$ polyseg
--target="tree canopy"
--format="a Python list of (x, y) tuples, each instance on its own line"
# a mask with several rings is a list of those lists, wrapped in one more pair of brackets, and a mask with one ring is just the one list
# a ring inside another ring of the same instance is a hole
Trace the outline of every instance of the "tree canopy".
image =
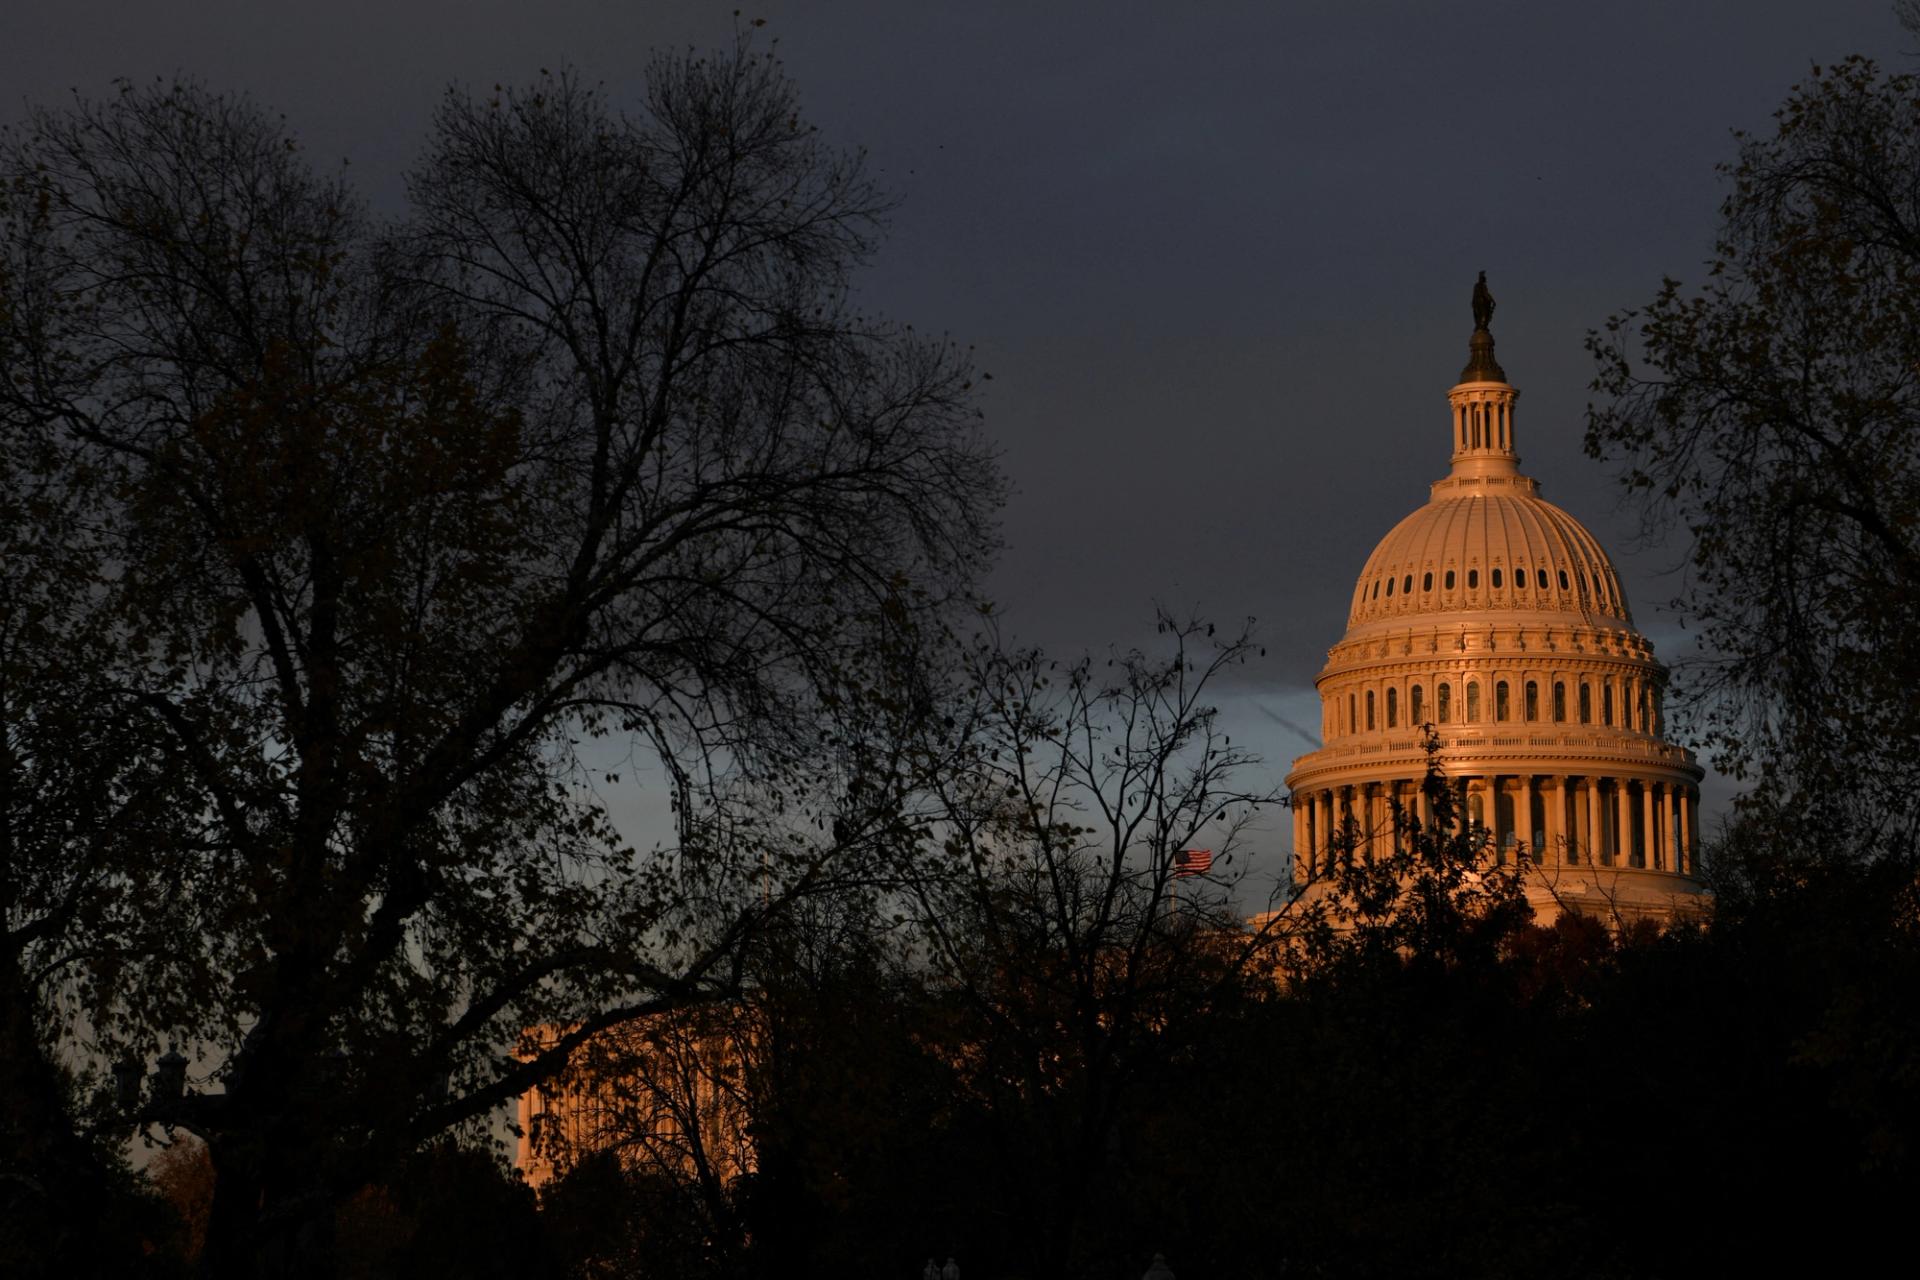
[[(409, 180), (409, 210), (393, 223), (374, 218), (343, 174), (316, 174), (284, 123), (252, 103), (183, 82), (124, 87), (115, 97), (37, 113), (0, 151), (0, 392), (10, 588), (0, 614), (7, 724), (9, 1007), (36, 1009), (34, 1052), (56, 1056), (83, 1034), (109, 1053), (149, 1054), (176, 1040), (224, 1087), (150, 1103), (147, 1115), (203, 1134), (219, 1178), (207, 1243), (211, 1268), (231, 1274), (327, 1254), (310, 1206), (351, 1191), (433, 1134), (485, 1119), (597, 1029), (734, 980), (740, 943), (780, 900), (819, 882), (854, 822), (807, 821), (854, 805), (822, 728), (852, 737), (915, 630), (965, 598), (991, 551), (1000, 480), (976, 429), (965, 352), (858, 312), (848, 282), (876, 244), (887, 203), (853, 154), (822, 141), (775, 62), (745, 40), (728, 53), (658, 58), (633, 115), (567, 72), (482, 95), (450, 91)], [(593, 786), (597, 737), (624, 740), (663, 766), (675, 795), (678, 838), (662, 849), (627, 848)], [(89, 827), (35, 825), (28, 803), (63, 804)], [(529, 1056), (521, 1032), (543, 1024), (564, 1030)]]
[(1624, 464), (1623, 479), (1657, 527), (1679, 526), (1690, 538), (1689, 573), (1677, 607), (1700, 630), (1704, 652), (1690, 670), (1700, 726), (1722, 766), (1756, 781), (1749, 808), (1791, 839), (1911, 857), (1920, 826), (1920, 600), (1920, 81), (1857, 58), (1815, 72), (1788, 97), (1770, 134), (1743, 136), (1729, 178), (1714, 262), (1697, 290), (1670, 279), (1648, 306), (1613, 317), (1591, 341), (1603, 400), (1589, 412), (1588, 451)]

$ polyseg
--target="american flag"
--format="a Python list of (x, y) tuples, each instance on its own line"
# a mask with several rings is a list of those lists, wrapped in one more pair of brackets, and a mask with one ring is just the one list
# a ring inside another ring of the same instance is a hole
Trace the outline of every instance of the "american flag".
[(1182, 878), (1206, 874), (1210, 870), (1213, 860), (1213, 852), (1208, 849), (1185, 849), (1176, 853), (1173, 862), (1173, 873), (1176, 878)]

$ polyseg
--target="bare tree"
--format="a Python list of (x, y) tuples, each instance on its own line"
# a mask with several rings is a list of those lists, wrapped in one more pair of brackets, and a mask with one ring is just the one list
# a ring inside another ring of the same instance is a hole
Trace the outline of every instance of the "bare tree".
[(1920, 137), (1914, 129), (1920, 83), (1855, 58), (1812, 73), (1781, 108), (1772, 134), (1745, 137), (1731, 166), (1715, 260), (1697, 293), (1670, 279), (1649, 306), (1617, 315), (1589, 342), (1599, 365), (1586, 442), (1591, 453), (1623, 463), (1623, 480), (1656, 527), (1679, 526), (1692, 540), (1687, 580), (1677, 605), (1703, 636), (1700, 660), (1680, 667), (1701, 730), (1721, 767), (1760, 781), (1746, 803), (1764, 827), (1795, 831), (1804, 850), (1912, 856), (1920, 829), (1920, 705), (1911, 694), (1920, 676), (1920, 415)]
[(972, 743), (968, 765), (937, 780), (943, 839), (960, 857), (925, 865), (908, 887), (936, 989), (957, 993), (968, 1015), (954, 1025), (948, 1051), (958, 1086), (994, 1117), (1004, 1176), (1002, 1210), (1018, 1223), (1039, 1273), (1065, 1273), (1102, 1249), (1100, 1199), (1125, 1164), (1126, 1118), (1151, 1109), (1156, 1091), (1178, 1086), (1178, 1064), (1199, 1024), (1231, 993), (1271, 991), (1271, 938), (1245, 925), (1233, 891), (1247, 880), (1242, 854), (1261, 837), (1260, 811), (1283, 803), (1278, 790), (1257, 778), (1259, 758), (1223, 731), (1211, 700), (1223, 680), (1258, 651), (1248, 632), (1216, 638), (1214, 626), (1161, 616), (1164, 655), (1134, 651), (1062, 664), (1035, 652), (982, 646), (970, 666), (974, 700), (957, 729)]
[[(128, 86), (113, 100), (40, 114), (5, 146), (0, 402), (6, 430), (46, 438), (39, 470), (75, 484), (106, 569), (90, 584), (112, 625), (94, 661), (131, 727), (186, 763), (192, 798), (175, 855), (119, 867), (132, 894), (178, 884), (195, 906), (190, 989), (139, 962), (92, 971), (96, 1043), (111, 1054), (176, 1037), (219, 1070), (223, 1090), (154, 1101), (144, 1116), (203, 1134), (218, 1174), (205, 1260), (215, 1275), (325, 1267), (330, 1205), (432, 1134), (478, 1124), (603, 1029), (735, 984), (741, 943), (786, 897), (822, 883), (842, 842), (810, 819), (832, 807), (846, 834), (881, 821), (816, 749), (823, 727), (855, 736), (896, 645), (964, 594), (990, 551), (998, 475), (976, 435), (964, 354), (853, 311), (846, 282), (874, 244), (885, 203), (852, 157), (821, 142), (774, 63), (743, 40), (730, 52), (657, 59), (636, 116), (565, 73), (481, 98), (450, 93), (411, 183), (413, 214), (391, 230), (374, 225), (343, 178), (315, 176), (281, 123), (251, 105), (188, 85)], [(590, 786), (596, 738), (624, 739), (667, 768), (680, 822), (671, 848), (628, 849)], [(530, 1056), (515, 1052), (531, 1026), (564, 1027)]]

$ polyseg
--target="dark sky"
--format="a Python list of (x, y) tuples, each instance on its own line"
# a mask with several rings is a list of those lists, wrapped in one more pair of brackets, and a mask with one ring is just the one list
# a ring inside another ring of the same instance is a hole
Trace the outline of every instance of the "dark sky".
[[(1687, 641), (1657, 606), (1675, 592), (1679, 546), (1637, 547), (1636, 523), (1578, 444), (1591, 369), (1581, 339), (1612, 312), (1649, 299), (1664, 274), (1697, 280), (1709, 248), (1732, 129), (1760, 129), (1807, 66), (1858, 51), (1897, 63), (1910, 43), (1881, 0), (1469, 4), (877, 3), (754, 5), (827, 136), (869, 149), (875, 170), (904, 197), (889, 243), (862, 286), (868, 306), (972, 343), (993, 380), (984, 408), (1016, 490), (1005, 520), (1006, 554), (991, 587), (1014, 633), (1065, 650), (1148, 636), (1154, 601), (1224, 620), (1256, 616), (1270, 651), (1231, 709), (1279, 768), (1308, 745), (1258, 710), (1317, 725), (1311, 681), (1343, 626), (1347, 594), (1369, 550), (1446, 468), (1445, 392), (1464, 362), (1473, 274), (1488, 270), (1501, 362), (1519, 388), (1522, 464), (1615, 553), (1641, 625), (1670, 659)], [(188, 73), (282, 109), (322, 164), (346, 156), (376, 202), (397, 209), (400, 177), (446, 84), (520, 81), (567, 62), (633, 100), (650, 47), (727, 43), (733, 4), (627, 0), (399, 0), (294, 6), (268, 0), (120, 3), (7, 4), (0, 16), (0, 116), (130, 78)]]

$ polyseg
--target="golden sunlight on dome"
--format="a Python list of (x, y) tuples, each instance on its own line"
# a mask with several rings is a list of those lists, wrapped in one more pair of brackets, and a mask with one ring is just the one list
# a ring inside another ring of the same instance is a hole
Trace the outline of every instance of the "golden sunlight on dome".
[(1617, 573), (1597, 540), (1570, 514), (1541, 498), (1538, 483), (1520, 472), (1515, 409), (1519, 394), (1496, 361), (1490, 325), (1494, 305), (1483, 275), (1474, 293), (1475, 327), (1463, 379), (1448, 391), (1450, 472), (1432, 484), (1429, 500), (1397, 524), (1369, 555), (1352, 596), (1347, 629), (1319, 676), (1324, 748), (1299, 758), (1287, 780), (1295, 802), (1295, 881), (1311, 888), (1329, 872), (1328, 839), (1351, 814), (1362, 833), (1361, 857), (1395, 839), (1392, 808), (1423, 811), (1424, 726), (1438, 734), (1442, 770), (1462, 792), (1468, 816), (1491, 831), (1499, 858), (1528, 866), (1528, 894), (1543, 922), (1566, 908), (1623, 918), (1672, 915), (1702, 901), (1696, 871), (1699, 769), (1688, 750), (1665, 742), (1662, 701), (1666, 672), (1634, 625)]

